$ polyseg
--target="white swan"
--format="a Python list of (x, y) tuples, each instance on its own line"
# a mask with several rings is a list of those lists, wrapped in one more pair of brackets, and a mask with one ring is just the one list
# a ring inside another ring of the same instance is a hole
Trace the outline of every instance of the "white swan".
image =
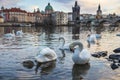
[(4, 34), (3, 38), (6, 40), (15, 40), (15, 34), (13, 29), (12, 32), (13, 33), (8, 33)]
[(22, 30), (20, 30), (16, 32), (16, 37), (23, 37), (23, 33)]
[(91, 34), (87, 36), (87, 42), (90, 43), (95, 44), (96, 42), (96, 35), (95, 34)]
[(91, 44), (99, 44), (99, 40), (101, 37), (101, 35), (99, 34), (89, 34), (87, 37), (88, 46), (89, 48)]
[(65, 39), (63, 37), (59, 37), (59, 42), (61, 40), (62, 41), (62, 45), (60, 45), (59, 49), (62, 50), (69, 50), (69, 45), (71, 44), (65, 44)]
[(91, 56), (89, 52), (88, 53), (87, 49), (83, 49), (83, 44), (80, 42), (73, 42), (70, 47), (71, 48), (75, 47), (74, 48), (74, 49), (73, 53), (74, 51), (72, 58), (73, 62), (76, 64), (84, 64), (89, 63), (89, 62)]
[(38, 62), (42, 63), (52, 61), (57, 59), (57, 55), (54, 50), (53, 50), (48, 47), (47, 47), (43, 49), (39, 52), (39, 53), (35, 58)]

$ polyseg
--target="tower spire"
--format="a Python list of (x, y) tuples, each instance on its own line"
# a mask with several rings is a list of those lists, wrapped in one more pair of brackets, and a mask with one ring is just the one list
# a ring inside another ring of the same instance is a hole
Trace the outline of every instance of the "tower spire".
[(77, 6), (77, 1), (75, 1), (75, 6)]
[(99, 3), (98, 10), (101, 10), (100, 4)]
[(100, 4), (99, 3), (98, 8), (96, 18), (98, 19), (102, 18), (102, 12)]

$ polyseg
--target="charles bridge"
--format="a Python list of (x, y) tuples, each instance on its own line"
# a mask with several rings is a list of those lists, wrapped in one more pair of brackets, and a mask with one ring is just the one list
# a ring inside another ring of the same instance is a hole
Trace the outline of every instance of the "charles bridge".
[(116, 17), (114, 18), (109, 18), (95, 19), (85, 19), (78, 21), (79, 24), (80, 22), (82, 26), (90, 27), (91, 25), (94, 26), (99, 26), (103, 27), (107, 26), (114, 27), (120, 27), (120, 17)]

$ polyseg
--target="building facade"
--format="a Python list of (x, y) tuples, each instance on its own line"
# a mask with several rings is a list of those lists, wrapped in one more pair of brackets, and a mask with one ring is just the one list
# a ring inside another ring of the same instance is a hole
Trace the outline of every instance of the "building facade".
[(4, 20), (4, 22), (25, 22), (36, 23), (34, 22), (39, 23), (43, 23), (44, 20), (48, 15), (44, 13), (44, 14), (41, 13), (39, 9), (39, 7), (35, 12), (35, 10), (32, 12), (28, 12), (19, 8), (14, 8), (6, 9), (8, 8), (4, 9), (4, 7), (2, 7), (0, 11), (0, 15)]
[(67, 25), (68, 23), (68, 13), (61, 12), (57, 11), (58, 12), (55, 12), (51, 14), (52, 16), (52, 21), (53, 21), (55, 25)]
[(68, 15), (68, 21), (72, 21), (73, 20), (72, 17), (72, 12), (69, 12)]
[(3, 17), (1, 15), (0, 17), (0, 23), (3, 23), (4, 21)]
[(43, 21), (43, 16), (40, 11), (38, 7), (36, 12), (34, 9), (35, 22), (38, 23), (42, 23)]
[(3, 15), (1, 15), (4, 19), (5, 22), (27, 22), (27, 12), (24, 10), (19, 9), (21, 8), (16, 8), (6, 9), (8, 8), (4, 9), (2, 6), (0, 13)]

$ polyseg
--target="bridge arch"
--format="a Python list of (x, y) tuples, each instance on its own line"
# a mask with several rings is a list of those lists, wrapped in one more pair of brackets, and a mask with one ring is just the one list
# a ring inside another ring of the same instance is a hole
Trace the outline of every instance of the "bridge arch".
[(100, 22), (99, 20), (99, 25), (100, 27), (105, 29), (105, 27), (110, 27), (111, 23), (111, 21), (109, 20), (101, 20)]
[(101, 24), (102, 24), (106, 22), (111, 23), (111, 21), (107, 20), (102, 20), (98, 23)]
[(119, 19), (114, 22), (115, 27), (120, 27), (120, 19)]
[(87, 20), (89, 21), (86, 21), (86, 26), (89, 27), (90, 27), (92, 21), (91, 20)]

